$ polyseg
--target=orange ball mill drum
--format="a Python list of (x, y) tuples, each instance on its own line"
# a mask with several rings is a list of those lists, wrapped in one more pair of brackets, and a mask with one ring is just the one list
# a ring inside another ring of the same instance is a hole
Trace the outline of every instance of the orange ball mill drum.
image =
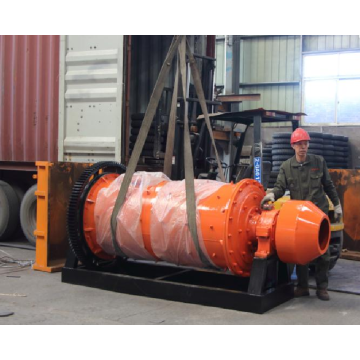
[[(81, 262), (94, 265), (99, 261), (125, 257), (140, 260), (164, 261), (179, 265), (197, 267), (205, 267), (192, 238), (187, 224), (185, 181), (170, 181), (164, 174), (140, 172), (134, 174), (128, 191), (126, 200), (117, 217), (116, 242), (118, 246), (114, 246), (110, 226), (111, 215), (124, 175), (105, 172), (94, 177), (89, 177), (89, 183), (79, 191), (81, 200), (76, 206), (80, 208), (78, 222), (83, 228), (76, 228), (75, 221), (71, 222), (71, 210), (68, 214), (68, 229), (70, 245)], [(261, 184), (251, 179), (246, 179), (236, 184), (222, 183), (210, 180), (195, 180), (195, 190), (197, 209), (196, 217), (199, 246), (211, 265), (220, 270), (229, 270), (236, 275), (249, 278), (254, 257), (265, 258), (276, 253), (280, 260), (288, 263), (305, 264), (326, 252), (330, 238), (330, 225), (328, 217), (312, 203), (307, 201), (290, 201), (284, 204), (280, 210), (262, 210), (259, 204), (265, 193)], [(74, 196), (71, 200), (74, 207), (76, 202)], [(114, 250), (120, 246), (121, 254)]]

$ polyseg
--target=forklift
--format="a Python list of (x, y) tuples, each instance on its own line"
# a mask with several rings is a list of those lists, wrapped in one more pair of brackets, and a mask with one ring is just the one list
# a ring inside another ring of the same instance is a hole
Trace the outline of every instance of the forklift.
[[(262, 162), (262, 148), (261, 129), (263, 123), (280, 122), (291, 122), (293, 131), (298, 128), (301, 115), (303, 114), (272, 110), (264, 110), (263, 108), (238, 112), (230, 112), (209, 114), (211, 121), (221, 120), (230, 122), (236, 125), (240, 124), (246, 126), (236, 143), (236, 149), (233, 164), (221, 163), (227, 171), (228, 169), (228, 181), (236, 183), (245, 178), (253, 178), (262, 184), (266, 189), (271, 170), (271, 162)], [(199, 123), (200, 130), (194, 152), (195, 173), (200, 178), (206, 178), (216, 180), (217, 172), (217, 164), (215, 159), (204, 155), (210, 153), (210, 146), (206, 146), (209, 142), (206, 138), (207, 133), (203, 115), (200, 115), (197, 119)], [(250, 126), (254, 126), (252, 154), (251, 158), (252, 162), (241, 172), (237, 171), (240, 166), (240, 158), (244, 145), (245, 137)], [(202, 173), (203, 168), (198, 165), (203, 163), (204, 159), (208, 166), (208, 172)]]

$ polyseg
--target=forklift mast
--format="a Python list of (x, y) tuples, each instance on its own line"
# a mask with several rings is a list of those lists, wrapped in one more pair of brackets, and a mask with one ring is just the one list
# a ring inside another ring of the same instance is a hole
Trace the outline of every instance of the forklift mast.
[[(237, 144), (233, 164), (229, 164), (230, 172), (229, 181), (237, 182), (246, 177), (252, 177), (259, 182), (263, 184), (270, 173), (270, 168), (264, 167), (262, 159), (262, 139), (261, 132), (263, 123), (280, 122), (291, 122), (293, 131), (294, 130), (299, 127), (300, 116), (305, 115), (301, 113), (290, 113), (281, 111), (267, 110), (261, 108), (259, 109), (250, 110), (239, 112), (216, 113), (209, 116), (212, 121), (217, 120), (228, 121), (234, 124), (241, 124), (246, 126)], [(243, 148), (248, 129), (251, 124), (254, 128), (253, 135), (253, 144), (252, 155), (253, 161), (240, 179), (236, 175), (237, 166), (240, 162), (240, 158)], [(202, 116), (198, 116), (198, 120), (202, 120), (200, 129), (199, 142), (206, 132), (206, 126)], [(196, 159), (197, 152), (194, 157)]]

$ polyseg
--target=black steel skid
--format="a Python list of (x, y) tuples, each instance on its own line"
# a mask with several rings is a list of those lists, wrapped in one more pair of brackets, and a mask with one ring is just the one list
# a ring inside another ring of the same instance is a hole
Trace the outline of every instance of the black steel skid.
[(255, 313), (261, 314), (293, 298), (294, 294), (293, 284), (289, 280), (286, 265), (279, 262), (276, 258), (268, 259), (254, 259), (252, 275), (250, 279), (237, 277), (230, 274), (204, 270), (198, 270), (165, 264), (159, 264), (137, 261), (123, 261), (115, 265), (111, 264), (100, 268), (88, 269), (82, 266), (77, 266), (77, 260), (74, 255), (69, 253), (67, 262), (62, 272), (62, 282), (71, 284), (79, 285), (128, 294), (202, 305)]

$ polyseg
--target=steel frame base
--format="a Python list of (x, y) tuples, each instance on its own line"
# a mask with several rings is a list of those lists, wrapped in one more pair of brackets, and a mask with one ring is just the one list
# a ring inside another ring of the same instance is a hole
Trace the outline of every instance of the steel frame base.
[(100, 270), (96, 269), (90, 270), (80, 266), (69, 266), (69, 260), (62, 271), (62, 282), (70, 284), (79, 285), (127, 294), (142, 296), (222, 308), (261, 314), (293, 298), (295, 293), (293, 283), (287, 281), (266, 290), (260, 294), (248, 293), (249, 279), (236, 277), (230, 274), (204, 270), (198, 270), (168, 265), (134, 261), (125, 261), (118, 265), (105, 267)]

